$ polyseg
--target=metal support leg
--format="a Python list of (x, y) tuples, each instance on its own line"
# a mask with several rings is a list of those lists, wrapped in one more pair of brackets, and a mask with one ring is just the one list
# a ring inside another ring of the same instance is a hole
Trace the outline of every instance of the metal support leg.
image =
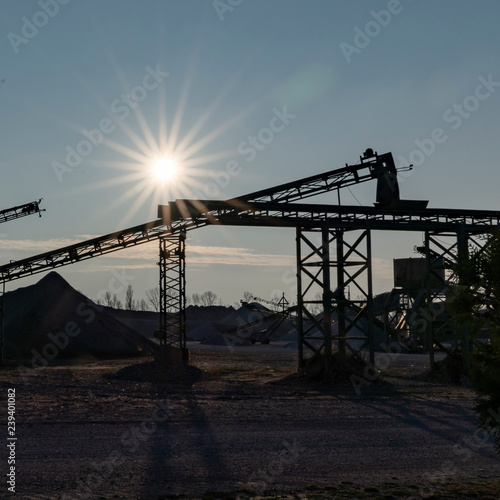
[(327, 228), (322, 228), (322, 269), (323, 287), (322, 294), (323, 316), (324, 341), (325, 349), (325, 369), (327, 373), (331, 366), (332, 354), (332, 337), (331, 333), (332, 325), (332, 305), (331, 294), (330, 271), (330, 235)]
[(4, 356), (5, 334), (5, 280), (2, 283), (2, 288), (0, 300), (0, 364), (3, 365), (4, 363)]
[(185, 233), (183, 232), (178, 235), (160, 239), (160, 258), (159, 262), (160, 274), (159, 286), (160, 290), (160, 327), (158, 335), (161, 347), (170, 352), (175, 353), (171, 348), (177, 349), (180, 360), (186, 364), (187, 356), (185, 326), (185, 306), (186, 302), (185, 287)]
[(297, 317), (298, 339), (298, 372), (302, 373), (304, 369), (304, 343), (303, 307), (302, 278), (301, 265), (302, 259), (301, 244), (302, 232), (300, 228), (296, 228), (296, 257), (297, 269), (296, 273), (297, 285)]
[(368, 329), (367, 333), (368, 337), (369, 355), (370, 362), (373, 367), (375, 365), (374, 352), (374, 325), (373, 296), (372, 266), (372, 256), (371, 233), (368, 229), (366, 236), (366, 246), (367, 268), (367, 294), (366, 301), (368, 324)]
[(470, 341), (468, 328), (453, 325), (452, 316), (446, 306), (446, 298), (454, 291), (445, 270), (451, 269), (458, 259), (467, 256), (469, 252), (469, 245), (482, 249), (483, 243), (472, 234), (468, 233), (466, 228), (462, 225), (456, 232), (449, 232), (437, 233), (427, 231), (425, 237), (425, 253), (427, 264), (427, 275), (425, 285), (425, 291), (427, 298), (427, 307), (424, 311), (425, 315), (418, 311), (419, 315), (428, 327), (428, 343), (420, 343), (427, 346), (430, 354), (431, 368), (434, 366), (434, 345), (442, 346), (451, 345), (450, 350), (460, 349), (465, 367), (470, 367)]
[[(332, 344), (331, 339), (331, 320), (325, 319), (325, 314), (318, 314), (320, 308), (322, 313), (330, 308), (325, 304), (331, 288), (324, 286), (325, 269), (328, 268), (327, 274), (329, 275), (329, 251), (325, 257), (324, 252), (328, 247), (332, 240), (331, 236), (318, 230), (306, 230), (299, 228), (296, 233), (297, 239), (297, 288), (299, 347), (299, 371), (304, 369), (309, 354), (318, 355), (331, 352), (325, 356), (331, 357)], [(323, 243), (324, 234), (328, 240), (328, 244)], [(320, 243), (314, 240), (319, 236)], [(314, 239), (308, 236), (312, 235)]]
[[(339, 352), (345, 355), (348, 344), (345, 336), (356, 326), (366, 337), (357, 336), (352, 340), (364, 340), (364, 346), (368, 345), (370, 352), (370, 361), (374, 361), (373, 311), (372, 288), (371, 241), (370, 230), (365, 230), (361, 234), (349, 233), (357, 237), (352, 244), (346, 241), (344, 231), (325, 227), (320, 230), (297, 229), (297, 289), (299, 344), (299, 370), (304, 369), (306, 352), (325, 355), (325, 369), (330, 366), (334, 340), (331, 334), (333, 316), (335, 312), (338, 329), (337, 342)], [(361, 297), (351, 301), (346, 295), (347, 286), (354, 286)], [(337, 268), (336, 277), (337, 285), (334, 292), (331, 280), (333, 267)], [(330, 246), (335, 242), (336, 256), (332, 259)], [(369, 326), (361, 327), (360, 318), (367, 320)], [(366, 243), (366, 251), (361, 247)], [(318, 314), (319, 305), (322, 315)], [(314, 235), (314, 239), (307, 235)]]
[[(462, 348), (462, 353), (463, 365), (465, 370), (469, 370), (471, 366), (470, 340), (469, 335), (469, 329), (467, 326), (463, 326), (458, 333), (461, 338)], [(463, 259), (468, 257), (468, 239), (467, 234), (463, 225), (457, 233), (457, 255), (459, 260)]]
[(336, 230), (336, 255), (337, 277), (337, 288), (335, 292), (335, 297), (338, 320), (338, 337), (339, 335), (338, 345), (339, 353), (346, 355), (346, 344), (345, 337), (347, 332), (346, 329), (345, 291), (344, 284), (345, 286), (344, 263), (344, 232), (341, 230)]
[(429, 355), (430, 369), (434, 371), (435, 365), (434, 340), (432, 308), (432, 293), (430, 287), (430, 278), (432, 271), (432, 259), (430, 251), (430, 237), (429, 232), (425, 232), (425, 243), (427, 286), (425, 302), (425, 316), (424, 320), (425, 330), (424, 334), (425, 338), (424, 345), (426, 345), (428, 349)]

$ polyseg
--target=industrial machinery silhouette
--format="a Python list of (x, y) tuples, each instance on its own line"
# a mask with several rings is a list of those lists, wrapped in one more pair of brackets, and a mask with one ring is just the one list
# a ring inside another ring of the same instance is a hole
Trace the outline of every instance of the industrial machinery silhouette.
[(40, 209), (39, 205), (43, 199), (38, 199), (40, 200), (28, 203), (14, 207), (8, 209), (0, 210), (0, 223), (9, 222), (7, 221), (18, 219), (29, 215), (38, 214), (41, 218), (41, 213), (46, 209)]
[[(39, 205), (43, 199), (38, 199), (40, 200), (31, 202), (21, 205), (6, 209), (0, 210), (0, 223), (3, 223), (25, 217), (30, 215), (37, 214), (41, 217), (41, 213), (46, 209), (40, 209)], [(3, 336), (4, 332), (4, 303), (3, 296), (5, 292), (5, 279), (2, 284), (0, 299), (0, 362), (3, 362), (4, 354), (4, 340)]]
[[(400, 199), (396, 167), (391, 153), (379, 154), (368, 148), (358, 163), (226, 200), (198, 200), (180, 199), (158, 207), (159, 219), (32, 257), (0, 266), (0, 280), (6, 282), (155, 240), (160, 240), (160, 342), (166, 353), (187, 361), (184, 312), (185, 308), (185, 260), (187, 231), (213, 224), (262, 227), (290, 227), (296, 230), (298, 354), (301, 371), (310, 356), (322, 354), (327, 369), (331, 362), (333, 346), (345, 353), (347, 336), (356, 329), (362, 331), (373, 363), (374, 357), (373, 327), (375, 315), (372, 281), (372, 260), (371, 237), (373, 231), (410, 231), (424, 233), (425, 273), (441, 277), (442, 286), (428, 290), (414, 313), (418, 316), (426, 315), (427, 321), (419, 323), (418, 341), (432, 353), (435, 343), (433, 332), (435, 324), (429, 316), (449, 285), (438, 270), (439, 265), (442, 269), (443, 255), (452, 263), (473, 244), (481, 246), (481, 236), (492, 232), (500, 226), (500, 212), (479, 210), (429, 209), (426, 201)], [(340, 204), (340, 189), (371, 180), (377, 180), (376, 203), (372, 206), (348, 206)], [(322, 204), (296, 203), (309, 197), (337, 190), (337, 204)], [(454, 338), (467, 359), (468, 343), (466, 332), (457, 332)], [(319, 318), (311, 313), (310, 306), (319, 303), (315, 296), (320, 289), (323, 314)], [(357, 298), (351, 301), (345, 293), (349, 286), (357, 292)], [(337, 334), (332, 338), (333, 312), (338, 324)], [(366, 327), (361, 328), (361, 318), (366, 318)], [(415, 328), (407, 322), (406, 328)]]

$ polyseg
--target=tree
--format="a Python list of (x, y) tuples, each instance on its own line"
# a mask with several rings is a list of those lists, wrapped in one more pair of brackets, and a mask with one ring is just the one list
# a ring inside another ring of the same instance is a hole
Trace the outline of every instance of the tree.
[(133, 290), (132, 285), (129, 284), (126, 290), (125, 305), (125, 309), (130, 310), (134, 310), (136, 307), (136, 302), (133, 297), (134, 293)]
[(201, 304), (201, 299), (199, 294), (197, 293), (193, 293), (191, 297), (191, 302), (192, 300), (193, 305), (198, 306)]
[(144, 311), (148, 311), (149, 309), (149, 305), (145, 299), (143, 298), (142, 298), (139, 304), (139, 310)]
[(148, 303), (150, 304), (154, 311), (158, 312), (160, 309), (160, 294), (159, 287), (156, 287), (146, 291), (146, 295)]
[[(489, 237), (483, 248), (471, 251), (469, 255), (460, 257), (454, 270), (454, 276), (456, 283), (451, 303), (451, 309), (458, 324), (469, 328), (471, 338), (472, 364), (470, 373), (471, 385), (476, 394), (475, 410), (479, 414), (481, 426), (494, 435), (498, 451), (500, 451), (500, 233), (495, 233)], [(489, 330), (490, 343), (480, 342), (477, 338), (478, 334), (484, 330)]]
[(119, 300), (116, 294), (111, 294), (110, 290), (106, 291), (103, 297), (103, 302), (105, 306), (113, 308), (120, 309), (122, 306), (121, 300)]
[(108, 290), (107, 290), (104, 295), (103, 299), (106, 306), (111, 307), (113, 306), (113, 298), (111, 292)]
[(254, 295), (253, 293), (249, 291), (245, 291), (243, 294), (243, 301), (249, 303), (253, 302), (254, 300)]
[(201, 305), (206, 306), (212, 306), (216, 304), (218, 298), (217, 294), (212, 291), (207, 291), (202, 294), (200, 298), (201, 302)]

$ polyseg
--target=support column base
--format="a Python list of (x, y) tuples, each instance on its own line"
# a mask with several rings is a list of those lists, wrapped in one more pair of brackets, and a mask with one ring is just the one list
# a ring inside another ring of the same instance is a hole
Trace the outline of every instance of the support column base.
[(184, 365), (188, 364), (189, 358), (189, 352), (187, 348), (179, 348), (171, 346), (160, 346), (155, 349), (154, 356), (154, 361), (158, 364), (171, 366), (172, 365)]

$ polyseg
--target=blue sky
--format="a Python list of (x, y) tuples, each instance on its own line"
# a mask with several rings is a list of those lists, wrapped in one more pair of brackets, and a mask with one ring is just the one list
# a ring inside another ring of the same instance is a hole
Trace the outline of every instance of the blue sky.
[[(0, 255), (1, 262), (22, 258), (72, 242), (155, 219), (156, 205), (180, 197), (201, 196), (227, 168), (228, 162), (238, 162), (238, 172), (213, 196), (223, 199), (353, 163), (368, 146), (380, 152), (392, 151), (399, 165), (411, 160), (418, 166), (400, 182), (402, 198), (430, 200), (430, 207), (498, 209), (498, 128), (500, 112), (500, 39), (498, 32), (500, 5), (494, 0), (383, 1), (291, 0), (143, 0), (67, 0), (3, 2), (0, 14), (0, 112), (2, 192), (1, 209), (44, 197), (45, 216), (1, 224)], [(188, 243), (188, 293), (215, 290), (227, 304), (240, 299), (244, 289), (266, 298), (278, 290), (293, 298), (294, 231), (286, 230), (211, 227), (190, 233)], [(138, 297), (157, 284), (156, 245), (156, 243), (58, 270), (72, 285), (92, 297), (107, 287), (114, 272), (128, 272)], [(375, 234), (375, 291), (390, 289), (392, 282), (392, 259), (411, 256), (422, 234)], [(164, 149), (180, 158), (177, 178), (162, 185), (151, 177), (150, 164)], [(290, 116), (285, 126), (257, 151), (249, 152), (249, 138), (268, 126), (276, 112)], [(375, 184), (366, 182), (342, 194), (343, 203), (370, 205), (375, 201)], [(88, 155), (67, 165), (68, 148), (79, 149)], [(10, 283), (8, 289), (33, 283), (39, 276)], [(96, 142), (89, 149), (80, 143), (90, 138)], [(323, 195), (317, 202), (328, 202), (332, 197)]]

